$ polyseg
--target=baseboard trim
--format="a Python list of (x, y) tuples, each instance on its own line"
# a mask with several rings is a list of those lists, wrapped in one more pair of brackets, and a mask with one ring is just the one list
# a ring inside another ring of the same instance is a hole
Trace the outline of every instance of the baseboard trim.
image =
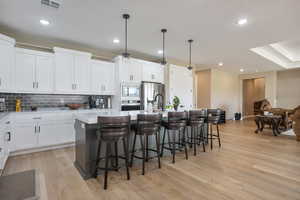
[(69, 142), (71, 143), (67, 143), (56, 145), (48, 146), (44, 147), (32, 148), (33, 149), (20, 150), (12, 152), (11, 152), (9, 156), (14, 156), (27, 154), (39, 152), (52, 150), (64, 148), (69, 147), (71, 147), (75, 145), (75, 142)]

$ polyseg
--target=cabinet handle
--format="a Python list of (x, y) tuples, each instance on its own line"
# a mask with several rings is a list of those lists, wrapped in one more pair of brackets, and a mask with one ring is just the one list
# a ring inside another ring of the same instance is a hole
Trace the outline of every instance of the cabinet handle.
[(40, 125), (38, 128), (38, 132), (40, 133)]
[(35, 131), (33, 132), (37, 133), (37, 129), (35, 125), (34, 128), (35, 126)]
[(35, 88), (35, 82), (33, 82), (33, 88)]
[(41, 119), (41, 117), (35, 117), (32, 119), (36, 120)]
[(8, 122), (5, 122), (5, 124), (10, 124), (10, 121), (6, 121)]
[(2, 84), (2, 78), (0, 78), (0, 87)]
[(11, 141), (11, 132), (7, 132), (8, 137), (7, 141)]
[(36, 82), (36, 86), (38, 89), (39, 85), (39, 82)]

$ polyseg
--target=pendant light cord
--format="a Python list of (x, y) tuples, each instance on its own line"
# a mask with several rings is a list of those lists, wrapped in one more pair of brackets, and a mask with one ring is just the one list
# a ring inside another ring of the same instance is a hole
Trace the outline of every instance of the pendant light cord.
[(163, 34), (163, 58), (161, 64), (166, 65), (167, 64), (165, 56), (165, 34), (167, 31), (167, 29), (161, 29), (161, 31)]
[(123, 14), (123, 18), (125, 19), (125, 52), (123, 54), (124, 57), (129, 57), (130, 55), (128, 52), (128, 20), (130, 16), (129, 14)]
[(192, 54), (191, 56), (192, 52), (191, 54), (192, 48), (191, 48), (193, 40), (191, 39), (188, 40), (189, 44), (189, 64), (188, 69), (191, 70), (192, 70), (191, 60), (192, 58)]

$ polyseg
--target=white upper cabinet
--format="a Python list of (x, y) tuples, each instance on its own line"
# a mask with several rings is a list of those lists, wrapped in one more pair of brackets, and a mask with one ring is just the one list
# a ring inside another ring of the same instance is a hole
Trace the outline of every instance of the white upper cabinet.
[(90, 64), (91, 60), (89, 56), (83, 55), (75, 55), (74, 58), (74, 78), (75, 88), (76, 92), (83, 93), (88, 93), (90, 89)]
[(54, 68), (53, 63), (53, 55), (49, 53), (42, 52), (17, 48), (16, 51), (16, 56), (15, 79), (15, 88), (17, 92), (21, 92), (44, 93), (53, 93), (53, 72)]
[(151, 62), (143, 61), (142, 64), (143, 67), (142, 80), (145, 81), (151, 82), (164, 83), (164, 66), (163, 66), (160, 64)]
[(0, 34), (0, 92), (10, 92), (12, 88), (12, 76), (13, 72), (12, 70), (14, 67), (14, 50), (15, 40), (4, 35)]
[(115, 67), (114, 63), (106, 62), (105, 61), (93, 60), (91, 64), (91, 89), (93, 94), (110, 95), (114, 95), (115, 71)]
[(55, 57), (55, 89), (57, 93), (67, 93), (84, 94), (90, 92), (90, 68), (91, 54), (89, 53), (76, 51), (65, 49), (54, 47)]
[(120, 56), (116, 59), (119, 69), (119, 76), (120, 82), (141, 82), (142, 80), (142, 64), (139, 60), (131, 58), (124, 58)]
[(74, 83), (74, 57), (72, 54), (65, 52), (55, 51), (55, 91), (59, 93), (62, 92), (72, 93), (75, 88)]
[(42, 92), (53, 92), (54, 90), (54, 59), (53, 55), (49, 56), (36, 56), (36, 68), (35, 73), (36, 87), (37, 91)]

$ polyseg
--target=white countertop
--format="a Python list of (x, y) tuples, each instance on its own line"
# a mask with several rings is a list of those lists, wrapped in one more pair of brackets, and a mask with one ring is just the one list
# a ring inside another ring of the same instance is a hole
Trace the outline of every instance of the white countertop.
[[(102, 110), (98, 112), (82, 113), (80, 113), (74, 114), (75, 118), (87, 124), (96, 124), (97, 122), (97, 118), (100, 116), (126, 116), (130, 115), (131, 116), (131, 120), (136, 120), (138, 114), (154, 114), (149, 112), (143, 111), (121, 111), (113, 109), (105, 109), (107, 110)], [(167, 117), (167, 112), (162, 112), (163, 116), (163, 117)]]

